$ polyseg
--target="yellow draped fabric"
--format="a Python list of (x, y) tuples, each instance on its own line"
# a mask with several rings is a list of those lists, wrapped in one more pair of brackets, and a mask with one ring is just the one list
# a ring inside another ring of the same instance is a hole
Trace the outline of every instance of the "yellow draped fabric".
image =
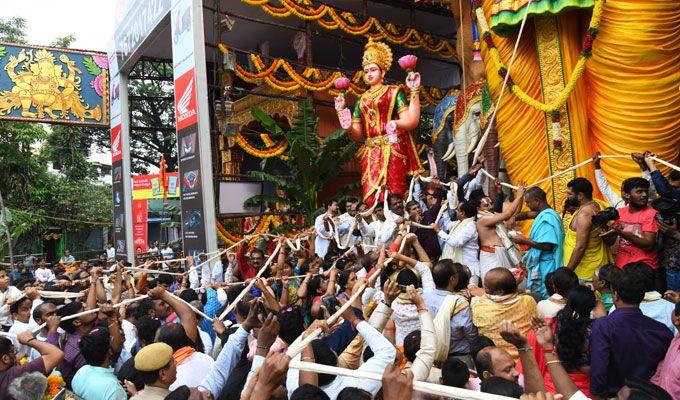
[[(596, 150), (604, 154), (622, 154), (647, 150), (655, 151), (660, 158), (676, 163), (680, 149), (680, 2), (660, 0), (607, 0), (598, 36), (584, 74), (568, 101), (574, 159), (576, 163), (591, 157)], [(508, 92), (507, 88), (497, 115), (497, 125), (501, 150), (512, 182), (532, 182), (550, 175), (547, 148), (547, 144), (552, 138), (543, 113), (530, 107)], [(533, 21), (528, 19), (511, 73), (512, 79), (534, 98), (543, 101), (538, 65)], [(577, 61), (590, 17), (589, 11), (573, 11), (558, 16), (559, 35), (565, 81), (569, 78)], [(623, 179), (639, 174), (639, 169), (632, 161), (621, 159), (608, 159), (602, 162), (602, 167), (613, 188), (618, 190)], [(482, 52), (491, 93), (497, 100), (502, 82), (482, 40)], [(507, 38), (494, 35), (494, 42), (505, 64), (509, 64), (517, 33)], [(593, 181), (592, 163), (577, 170), (577, 176), (585, 176)], [(493, 0), (485, 0), (484, 11), (488, 20)], [(552, 197), (551, 182), (545, 182), (540, 186)]]

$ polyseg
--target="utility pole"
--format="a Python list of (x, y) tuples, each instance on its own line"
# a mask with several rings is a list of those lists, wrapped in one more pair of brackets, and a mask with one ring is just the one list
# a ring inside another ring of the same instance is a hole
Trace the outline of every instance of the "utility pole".
[(0, 211), (2, 214), (2, 220), (4, 229), (6, 234), (8, 245), (8, 250), (10, 259), (10, 263), (12, 267), (12, 271), (16, 274), (16, 266), (14, 262), (13, 250), (12, 245), (11, 235), (8, 227), (7, 220), (7, 216), (2, 195), (0, 191)]

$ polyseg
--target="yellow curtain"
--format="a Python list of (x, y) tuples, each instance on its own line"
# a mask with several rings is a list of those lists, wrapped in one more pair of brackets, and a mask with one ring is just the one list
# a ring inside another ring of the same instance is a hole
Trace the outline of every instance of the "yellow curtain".
[[(677, 163), (680, 149), (680, 2), (663, 0), (608, 0), (605, 6), (599, 34), (594, 44), (592, 60), (588, 60), (585, 77), (589, 83), (588, 96), (590, 138), (593, 148), (603, 153), (615, 154), (635, 152), (647, 149), (656, 152), (661, 159)], [(631, 161), (621, 159), (605, 160), (602, 167), (613, 188), (619, 190), (622, 179), (639, 174), (639, 168)]]
[[(676, 163), (680, 149), (680, 2), (660, 0), (607, 0), (599, 32), (593, 47), (593, 56), (588, 62), (586, 71), (568, 101), (574, 159), (576, 163), (591, 157), (596, 150), (604, 154), (625, 154), (635, 151), (652, 150), (661, 158)], [(547, 144), (551, 137), (543, 113), (530, 107), (508, 92), (507, 87), (497, 116), (497, 124), (501, 149), (512, 182), (532, 182), (550, 175)], [(513, 79), (527, 94), (542, 101), (540, 78), (537, 59), (533, 23), (530, 18), (526, 25), (511, 73)], [(590, 12), (574, 11), (558, 16), (563, 69), (567, 82), (577, 61), (590, 17)], [(639, 174), (639, 168), (630, 160), (612, 159), (601, 162), (603, 169), (614, 189), (618, 190), (623, 179)], [(491, 94), (497, 99), (502, 81), (488, 56), (485, 42), (480, 41)], [(505, 64), (509, 64), (517, 34), (506, 38), (493, 35), (494, 42)], [(577, 175), (586, 177), (593, 181), (592, 164), (577, 170)], [(484, 1), (484, 13), (489, 17), (492, 1)], [(552, 189), (549, 181), (540, 186), (550, 195)]]

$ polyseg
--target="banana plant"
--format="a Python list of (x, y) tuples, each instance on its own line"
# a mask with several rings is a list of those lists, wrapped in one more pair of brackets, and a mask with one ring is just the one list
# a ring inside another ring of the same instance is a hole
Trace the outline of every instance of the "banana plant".
[(290, 205), (298, 212), (305, 216), (307, 221), (312, 221), (320, 206), (318, 195), (342, 173), (342, 166), (352, 158), (358, 149), (358, 145), (350, 140), (344, 130), (338, 130), (323, 138), (317, 133), (318, 121), (311, 103), (306, 100), (298, 103), (298, 110), (289, 129), (280, 126), (273, 118), (257, 107), (251, 109), (252, 116), (260, 122), (274, 140), (285, 140), (288, 145), (286, 157), (282, 159), (277, 157), (263, 159), (260, 164), (261, 170), (249, 172), (253, 178), (272, 183), (286, 194), (287, 199), (271, 196), (258, 195), (247, 200), (245, 205), (256, 205), (263, 201)]

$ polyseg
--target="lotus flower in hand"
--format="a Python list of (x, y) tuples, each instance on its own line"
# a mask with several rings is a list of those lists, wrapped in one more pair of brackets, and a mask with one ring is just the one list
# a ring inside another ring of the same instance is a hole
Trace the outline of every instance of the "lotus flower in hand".
[(344, 96), (345, 92), (349, 89), (350, 85), (350, 81), (348, 78), (344, 77), (339, 77), (341, 78), (337, 78), (334, 82), (334, 86), (337, 90), (341, 91)]
[(399, 57), (398, 63), (402, 69), (406, 71), (406, 72), (410, 72), (414, 70), (416, 66), (418, 58), (414, 55), (406, 55), (400, 58)]

